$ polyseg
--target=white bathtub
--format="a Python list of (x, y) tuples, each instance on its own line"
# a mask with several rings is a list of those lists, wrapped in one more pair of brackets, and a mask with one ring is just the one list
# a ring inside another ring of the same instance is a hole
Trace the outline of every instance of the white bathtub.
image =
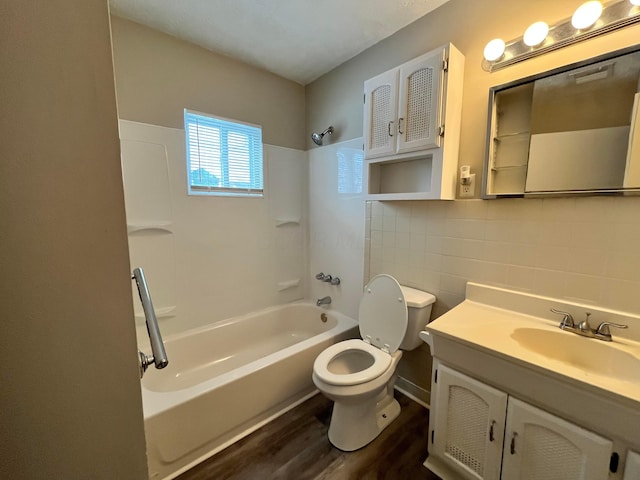
[(314, 358), (327, 346), (344, 339), (357, 337), (357, 322), (344, 315), (306, 303), (295, 303), (266, 309), (164, 339), (170, 365), (162, 370), (149, 369), (142, 380), (142, 392), (150, 479), (171, 479), (258, 428), (268, 421), (290, 409), (316, 392), (311, 379)]

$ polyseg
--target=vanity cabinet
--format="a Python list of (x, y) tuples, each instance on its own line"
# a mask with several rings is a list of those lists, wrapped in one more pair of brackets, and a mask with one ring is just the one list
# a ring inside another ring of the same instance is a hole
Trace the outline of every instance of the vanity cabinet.
[(499, 479), (505, 427), (505, 416), (507, 408), (507, 394), (449, 368), (441, 364), (434, 373), (432, 392), (432, 406), (430, 420), (431, 444), (427, 461), (437, 459), (443, 462), (469, 479)]
[(445, 480), (449, 478), (482, 479), (545, 479), (556, 478), (566, 480), (603, 480), (608, 478), (609, 464), (613, 446), (611, 441), (517, 399), (503, 392), (438, 363), (434, 375), (432, 390), (435, 401), (431, 412), (430, 429), (430, 453), (425, 465)]
[(425, 199), (454, 199), (455, 190), (461, 110), (464, 57), (454, 46), (449, 44), (425, 54), (364, 82), (364, 140), (365, 172), (368, 198), (380, 200)]

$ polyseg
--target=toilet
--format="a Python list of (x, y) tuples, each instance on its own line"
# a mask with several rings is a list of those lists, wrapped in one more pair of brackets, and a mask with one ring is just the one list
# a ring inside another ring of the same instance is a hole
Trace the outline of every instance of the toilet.
[(422, 344), (418, 334), (429, 321), (432, 305), (436, 299), (432, 294), (400, 285), (391, 275), (382, 274), (374, 277), (364, 289), (359, 308), (359, 327), (362, 339), (347, 340), (332, 345), (319, 354), (314, 363), (312, 376), (314, 384), (325, 396), (335, 402), (328, 434), (331, 443), (342, 451), (353, 451), (363, 447), (375, 439), (400, 413), (400, 406), (392, 394), (396, 377), (395, 370), (404, 350), (413, 350)]

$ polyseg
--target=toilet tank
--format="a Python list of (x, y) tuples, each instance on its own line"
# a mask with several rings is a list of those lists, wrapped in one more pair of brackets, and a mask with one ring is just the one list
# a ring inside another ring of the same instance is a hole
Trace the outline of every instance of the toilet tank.
[(423, 343), (419, 336), (419, 332), (424, 329), (426, 324), (429, 322), (433, 303), (436, 301), (436, 297), (430, 293), (400, 285), (408, 308), (408, 323), (406, 332), (403, 340), (400, 346), (401, 350), (414, 350)]

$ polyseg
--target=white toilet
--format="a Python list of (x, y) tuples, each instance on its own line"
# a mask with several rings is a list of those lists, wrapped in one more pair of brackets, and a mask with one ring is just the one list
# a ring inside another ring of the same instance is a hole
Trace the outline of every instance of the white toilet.
[(400, 413), (400, 406), (393, 396), (396, 367), (402, 355), (402, 350), (413, 350), (422, 344), (418, 334), (429, 320), (432, 306), (436, 299), (429, 293), (402, 286), (390, 275), (382, 274), (373, 278), (365, 288), (359, 307), (359, 327), (362, 339), (346, 340), (328, 347), (315, 360), (313, 370), (313, 382), (324, 395), (335, 402), (329, 430), (329, 439), (332, 444), (343, 451), (357, 450), (374, 440)]

